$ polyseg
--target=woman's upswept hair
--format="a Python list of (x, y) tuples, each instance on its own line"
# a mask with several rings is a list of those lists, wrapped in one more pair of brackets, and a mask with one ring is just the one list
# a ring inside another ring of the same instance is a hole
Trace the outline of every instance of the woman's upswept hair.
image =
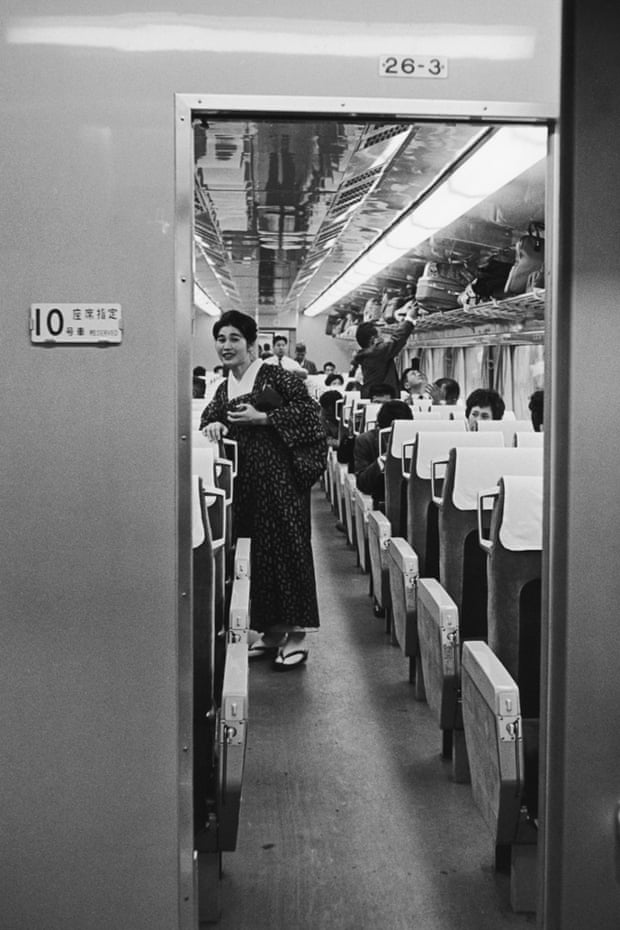
[(232, 326), (239, 330), (246, 340), (249, 345), (256, 343), (258, 333), (257, 324), (254, 318), (237, 310), (225, 311), (216, 321), (213, 327), (212, 334), (216, 339), (220, 331), (225, 326)]

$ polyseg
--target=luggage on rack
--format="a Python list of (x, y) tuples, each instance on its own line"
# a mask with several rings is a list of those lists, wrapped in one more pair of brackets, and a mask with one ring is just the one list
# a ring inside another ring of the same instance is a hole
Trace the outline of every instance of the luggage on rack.
[(459, 307), (459, 296), (472, 278), (464, 263), (450, 262), (439, 262), (433, 261), (426, 263), (423, 273), (417, 281), (415, 299), (424, 309), (430, 312), (453, 309)]

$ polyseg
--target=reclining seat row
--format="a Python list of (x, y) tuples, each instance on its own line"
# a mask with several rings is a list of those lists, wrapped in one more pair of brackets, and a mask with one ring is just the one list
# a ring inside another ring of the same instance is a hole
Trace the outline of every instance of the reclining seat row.
[[(542, 474), (542, 450), (493, 447), (456, 446), (451, 449), (447, 460), (432, 461), (433, 499), (439, 508), (439, 546), (440, 584), (433, 585), (428, 578), (419, 584), (418, 629), (420, 658), (428, 701), (442, 731), (442, 752), (447, 756), (452, 753), (453, 776), (456, 781), (469, 781), (468, 764), (460, 710), (460, 653), (464, 639), (487, 639), (487, 599), (488, 595), (486, 557), (478, 542), (478, 492), (495, 483), (502, 473)], [(445, 466), (446, 470), (440, 497), (438, 487), (438, 473)], [(455, 629), (453, 617), (459, 618)], [(483, 519), (488, 521), (488, 508)]]
[(511, 864), (511, 901), (514, 910), (534, 910), (536, 905), (536, 850), (538, 806), (538, 746), (540, 699), (541, 568), (543, 477), (506, 476), (501, 477), (497, 490), (481, 495), (480, 512), (490, 495), (495, 500), (489, 536), (482, 530), (480, 544), (488, 553), (489, 603), (489, 643), (469, 642), (463, 645), (462, 676), (462, 701), (463, 723), (469, 755), (474, 798), (494, 838), (498, 866)]
[[(486, 555), (480, 548), (478, 530), (478, 492), (495, 484), (501, 475), (542, 475), (543, 460), (542, 449), (494, 448), (461, 448), (452, 448), (447, 462), (441, 497), (433, 490), (434, 500), (438, 503), (439, 553), (440, 582), (455, 602), (459, 611), (461, 639), (478, 638), (487, 639), (487, 600)], [(490, 514), (490, 503), (484, 514)]]
[(407, 504), (406, 483), (410, 467), (410, 451), (418, 435), (422, 433), (448, 432), (456, 430), (465, 434), (464, 420), (459, 426), (454, 420), (395, 420), (389, 428), (380, 432), (380, 449), (385, 452), (385, 515), (377, 512), (370, 513), (367, 521), (369, 558), (371, 575), (371, 587), (374, 598), (375, 614), (382, 615), (386, 611), (388, 629), (390, 624), (390, 592), (389, 569), (387, 558), (388, 539), (393, 536), (405, 538), (407, 518)]
[(459, 446), (492, 447), (504, 447), (504, 438), (501, 432), (480, 433), (482, 432), (444, 431), (420, 431), (411, 443), (405, 443), (403, 447), (411, 447), (412, 451), (410, 470), (407, 480), (407, 540), (418, 555), (421, 576), (439, 578), (438, 509), (432, 498), (431, 463), (435, 460), (447, 460), (450, 449)]
[[(249, 619), (250, 540), (238, 540), (234, 548), (229, 544), (234, 464), (221, 455), (218, 445), (206, 442), (192, 445), (193, 625), (192, 630), (193, 680), (194, 835), (197, 864), (199, 915), (202, 922), (219, 918), (219, 864), (221, 852), (236, 849), (248, 717), (247, 631)], [(235, 573), (229, 605), (226, 590), (227, 554)]]

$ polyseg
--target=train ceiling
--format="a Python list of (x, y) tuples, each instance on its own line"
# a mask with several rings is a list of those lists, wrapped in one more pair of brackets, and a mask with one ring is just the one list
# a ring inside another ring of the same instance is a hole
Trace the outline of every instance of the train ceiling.
[[(357, 257), (444, 175), (481, 132), (481, 126), (461, 122), (367, 123), (358, 121), (226, 119), (203, 116), (194, 121), (195, 187), (194, 259), (196, 284), (218, 308), (258, 309), (261, 326), (281, 321), (287, 313), (303, 311)], [(544, 222), (544, 165), (542, 161), (483, 202), (476, 209), (395, 262), (341, 302), (360, 306), (370, 297), (387, 292), (394, 296), (411, 292), (427, 260), (459, 260), (474, 266), (487, 255), (510, 247), (531, 221)]]

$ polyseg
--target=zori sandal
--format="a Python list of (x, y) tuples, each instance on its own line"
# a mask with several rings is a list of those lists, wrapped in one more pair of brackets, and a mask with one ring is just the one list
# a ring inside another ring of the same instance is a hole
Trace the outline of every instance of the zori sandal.
[(279, 649), (282, 649), (286, 643), (286, 636), (283, 636), (276, 640), (273, 639), (265, 641), (264, 637), (261, 633), (258, 637), (252, 637), (248, 644), (248, 659), (252, 659), (267, 656), (275, 657)]
[(273, 662), (273, 669), (280, 671), (286, 671), (298, 667), (307, 661), (309, 649), (299, 649), (288, 652), (284, 652), (284, 648), (279, 648)]

